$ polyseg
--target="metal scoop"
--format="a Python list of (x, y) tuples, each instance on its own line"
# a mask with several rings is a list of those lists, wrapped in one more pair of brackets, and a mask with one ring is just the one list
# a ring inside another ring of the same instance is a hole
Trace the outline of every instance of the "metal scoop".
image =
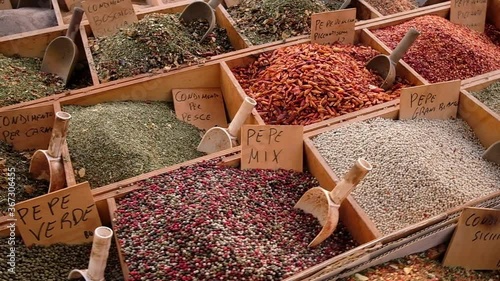
[(305, 192), (294, 207), (302, 210), (307, 213), (311, 214), (318, 219), (322, 227), (320, 232), (308, 246), (313, 247), (318, 245), (328, 238), (335, 230), (337, 226), (339, 218), (339, 209), (342, 202), (361, 181), (372, 168), (371, 164), (360, 157), (346, 174), (342, 180), (337, 184), (333, 190), (329, 192), (321, 187), (314, 187)]
[(45, 180), (49, 181), (49, 193), (63, 188), (65, 184), (65, 175), (63, 163), (61, 155), (61, 150), (62, 146), (66, 140), (69, 120), (71, 119), (71, 115), (65, 112), (59, 111), (56, 115), (55, 121), (53, 126), (51, 138), (49, 144), (48, 150), (37, 150), (34, 154), (31, 159), (29, 170), (33, 177), (40, 180)]
[(46, 48), (41, 67), (41, 71), (55, 74), (63, 79), (64, 83), (67, 83), (71, 76), (78, 54), (78, 47), (74, 44), (75, 37), (79, 29), (79, 27), (84, 11), (81, 7), (75, 7), (67, 32), (65, 36), (60, 36), (51, 41), (47, 48)]
[(216, 152), (236, 146), (237, 146), (236, 139), (236, 135), (239, 130), (252, 111), (256, 104), (255, 100), (249, 97), (246, 97), (237, 112), (234, 118), (227, 128), (215, 127), (209, 129), (204, 135), (202, 139), (197, 148), (198, 151), (207, 153), (208, 154)]
[(408, 50), (420, 34), (415, 28), (411, 28), (406, 34), (389, 56), (385, 55), (379, 55), (374, 57), (367, 63), (366, 68), (375, 72), (379, 74), (384, 80), (380, 87), (386, 90), (390, 89), (392, 87), (396, 77), (396, 66), (401, 58), (405, 55)]
[(203, 1), (195, 1), (188, 5), (183, 11), (180, 16), (180, 19), (187, 23), (196, 20), (200, 19), (205, 20), (210, 24), (208, 29), (200, 41), (201, 42), (206, 38), (216, 26), (216, 20), (215, 16), (214, 11), (217, 7), (223, 0), (211, 0), (207, 3)]

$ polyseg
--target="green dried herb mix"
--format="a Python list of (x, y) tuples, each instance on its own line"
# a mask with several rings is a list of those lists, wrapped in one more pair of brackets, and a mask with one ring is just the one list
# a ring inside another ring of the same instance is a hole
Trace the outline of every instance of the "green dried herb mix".
[(195, 127), (176, 118), (172, 103), (160, 102), (147, 102), (122, 101), (98, 104), (91, 106), (64, 106), (64, 110), (72, 115), (67, 138), (71, 159), (79, 183), (88, 180), (93, 188), (105, 185), (202, 156), (196, 149), (201, 139), (201, 131)]
[(111, 36), (99, 38), (90, 38), (89, 42), (100, 80), (104, 82), (132, 76), (161, 69), (169, 70), (180, 66), (201, 63), (208, 57), (228, 52), (233, 50), (226, 31), (222, 28), (216, 27), (212, 32), (203, 42), (199, 42), (208, 27), (208, 23), (198, 21), (185, 25), (179, 20), (179, 14), (160, 14), (155, 13), (147, 15), (139, 21), (123, 29)]
[(500, 114), (500, 82), (497, 82), (478, 92), (474, 92), (471, 94), (483, 103), (489, 108), (493, 111), (498, 114)]

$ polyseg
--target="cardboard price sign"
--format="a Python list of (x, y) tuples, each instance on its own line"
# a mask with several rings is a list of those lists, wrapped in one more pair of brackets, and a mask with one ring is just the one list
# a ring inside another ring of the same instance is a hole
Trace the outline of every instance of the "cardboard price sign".
[(353, 44), (355, 35), (356, 9), (352, 8), (353, 9), (347, 9), (335, 11), (311, 14), (311, 43), (325, 44), (337, 42), (343, 44)]
[(444, 119), (455, 118), (457, 114), (460, 88), (460, 80), (451, 81), (438, 83), (407, 88), (403, 88), (401, 92), (399, 119), (414, 119), (418, 118), (433, 119)]
[(302, 171), (303, 167), (303, 126), (297, 125), (243, 125), (242, 132), (241, 165), (241, 169), (290, 169), (298, 171)]
[(447, 250), (443, 263), (446, 266), (460, 266), (466, 269), (481, 270), (500, 270), (500, 210), (483, 208), (471, 208), (464, 209), (459, 219), (457, 226)]
[(3, 10), (12, 9), (12, 6), (10, 0), (0, 0), (0, 10)]
[(228, 126), (225, 112), (225, 108), (222, 94), (219, 88), (203, 88), (198, 89), (172, 89), (175, 113), (178, 119), (191, 124), (200, 129), (209, 129), (216, 126), (224, 128)]
[(86, 182), (74, 186), (65, 188), (42, 196), (24, 201), (15, 205), (16, 215), (16, 225), (22, 237), (25, 244), (29, 246), (34, 244), (41, 245), (50, 245), (55, 243), (78, 244), (93, 241), (93, 232), (97, 227), (101, 226), (100, 218), (92, 196), (89, 184)]
[(86, 0), (81, 3), (92, 30), (94, 36), (99, 37), (112, 35), (120, 29), (138, 21), (138, 19), (133, 8), (131, 0)]
[(55, 117), (54, 109), (52, 105), (45, 106), (34, 108), (28, 108), (12, 110), (0, 113), (0, 136), (1, 140), (14, 145), (14, 148), (19, 150), (32, 149), (47, 149), (50, 138)]
[(480, 32), (484, 32), (486, 18), (487, 8), (487, 4), (488, 0), (451, 0), (450, 15), (450, 22), (459, 24), (463, 25), (469, 28)]

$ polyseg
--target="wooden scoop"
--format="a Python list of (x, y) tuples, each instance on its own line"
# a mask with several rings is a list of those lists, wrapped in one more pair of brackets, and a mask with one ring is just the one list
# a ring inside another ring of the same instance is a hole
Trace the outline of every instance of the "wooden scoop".
[(379, 55), (374, 57), (367, 63), (366, 68), (375, 72), (379, 74), (384, 80), (380, 87), (386, 90), (390, 89), (392, 87), (396, 77), (396, 66), (401, 58), (403, 57), (420, 34), (415, 28), (411, 28), (406, 34), (389, 56), (385, 55)]
[(498, 141), (489, 146), (489, 148), (483, 153), (482, 157), (487, 160), (500, 165), (500, 141)]
[(203, 1), (195, 1), (188, 5), (183, 11), (180, 16), (180, 19), (187, 23), (195, 20), (202, 19), (208, 21), (209, 25), (208, 29), (203, 36), (200, 42), (204, 40), (211, 31), (215, 28), (216, 24), (216, 19), (214, 11), (217, 7), (223, 0), (211, 0), (207, 3)]
[(66, 140), (69, 120), (71, 119), (71, 115), (65, 112), (59, 111), (56, 115), (55, 121), (53, 126), (51, 138), (49, 144), (48, 150), (37, 150), (31, 159), (29, 170), (33, 177), (40, 180), (45, 180), (49, 181), (49, 193), (63, 188), (65, 184), (65, 175), (63, 163), (61, 155), (61, 150), (62, 146)]
[(198, 151), (204, 152), (208, 154), (212, 153), (233, 147), (238, 145), (236, 135), (246, 119), (247, 119), (256, 104), (255, 100), (249, 97), (246, 97), (237, 112), (234, 118), (227, 128), (215, 127), (209, 129), (204, 135), (200, 143), (197, 148)]
[(60, 36), (52, 40), (45, 51), (44, 57), (42, 62), (41, 71), (55, 74), (63, 79), (64, 83), (68, 83), (74, 68), (75, 63), (78, 55), (78, 47), (74, 44), (75, 37), (79, 29), (79, 27), (84, 11), (81, 7), (75, 7), (67, 32), (65, 36)]
[(311, 214), (318, 219), (323, 228), (322, 228), (320, 232), (308, 246), (313, 247), (318, 245), (329, 237), (335, 230), (337, 226), (339, 218), (339, 208), (342, 202), (365, 176), (372, 168), (371, 164), (360, 157), (356, 162), (354, 166), (347, 172), (342, 180), (337, 184), (333, 190), (329, 192), (321, 187), (314, 187), (305, 192), (294, 207), (302, 210), (307, 213)]

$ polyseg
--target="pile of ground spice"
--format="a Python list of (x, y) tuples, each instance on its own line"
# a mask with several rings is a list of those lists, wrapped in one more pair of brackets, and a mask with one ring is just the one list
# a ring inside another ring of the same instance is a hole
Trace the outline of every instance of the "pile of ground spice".
[(71, 160), (79, 181), (88, 180), (92, 187), (95, 188), (168, 166), (176, 164), (202, 156), (196, 149), (201, 139), (200, 130), (193, 126), (178, 119), (175, 114), (172, 103), (158, 102), (133, 102), (112, 102), (99, 104), (91, 106), (64, 106), (64, 110), (72, 115), (67, 139)]
[(406, 54), (403, 59), (407, 63), (428, 81), (433, 83), (458, 79), (462, 80), (500, 69), (500, 47), (495, 45), (486, 35), (472, 30), (464, 26), (452, 23), (444, 18), (432, 15), (425, 15), (400, 24), (371, 31), (390, 48), (393, 50), (409, 29), (413, 27), (420, 31), (420, 35)]
[(293, 207), (304, 192), (318, 184), (310, 174), (283, 170), (242, 170), (235, 168), (218, 166), (212, 161), (183, 167), (177, 170), (140, 182), (141, 188), (128, 194), (117, 203), (115, 227), (130, 273), (130, 280), (280, 280), (350, 249), (356, 245), (344, 226), (339, 225), (334, 234), (317, 247), (311, 248), (306, 247), (322, 229), (317, 219)]
[(226, 30), (217, 26), (201, 44), (200, 40), (208, 28), (208, 22), (196, 21), (189, 24), (183, 24), (179, 18), (179, 14), (158, 14), (154, 13), (147, 15), (142, 19), (110, 36), (99, 38), (89, 38), (89, 43), (100, 80), (104, 82), (109, 81), (162, 69), (168, 70), (182, 66), (204, 62), (209, 57), (228, 52), (233, 50), (228, 37)]
[[(0, 280), (24, 281), (29, 280), (68, 280), (68, 274), (74, 269), (87, 269), (92, 248), (92, 244), (88, 243), (77, 245), (54, 244), (49, 246), (36, 246), (26, 247), (20, 238), (0, 238)], [(123, 276), (120, 265), (116, 245), (113, 241), (109, 250), (109, 254), (105, 271), (105, 280), (119, 281), (123, 280)], [(8, 263), (12, 254), (12, 249), (14, 249), (15, 273), (9, 272), (10, 265)]]
[(476, 92), (475, 92), (470, 93), (490, 109), (494, 112), (500, 115), (500, 82), (497, 82), (480, 91)]
[(339, 9), (343, 2), (335, 0), (328, 1), (316, 0), (243, 0), (237, 5), (226, 9), (234, 21), (239, 32), (249, 39), (252, 44), (257, 45), (282, 40), (290, 37), (302, 35), (310, 33), (310, 26), (311, 14), (316, 13)]
[(416, 0), (367, 0), (365, 1), (383, 15), (389, 15), (401, 12), (412, 10), (419, 8), (418, 4)]
[[(32, 153), (32, 151), (28, 151), (22, 152), (14, 150), (12, 146), (0, 140), (0, 214), (6, 215), (9, 205), (9, 201), (19, 203), (25, 200), (46, 194), (48, 191), (48, 182), (33, 179), (29, 173), (29, 169)], [(15, 185), (14, 189), (9, 188), (9, 179), (12, 179)], [(14, 192), (14, 196), (8, 194)]]

